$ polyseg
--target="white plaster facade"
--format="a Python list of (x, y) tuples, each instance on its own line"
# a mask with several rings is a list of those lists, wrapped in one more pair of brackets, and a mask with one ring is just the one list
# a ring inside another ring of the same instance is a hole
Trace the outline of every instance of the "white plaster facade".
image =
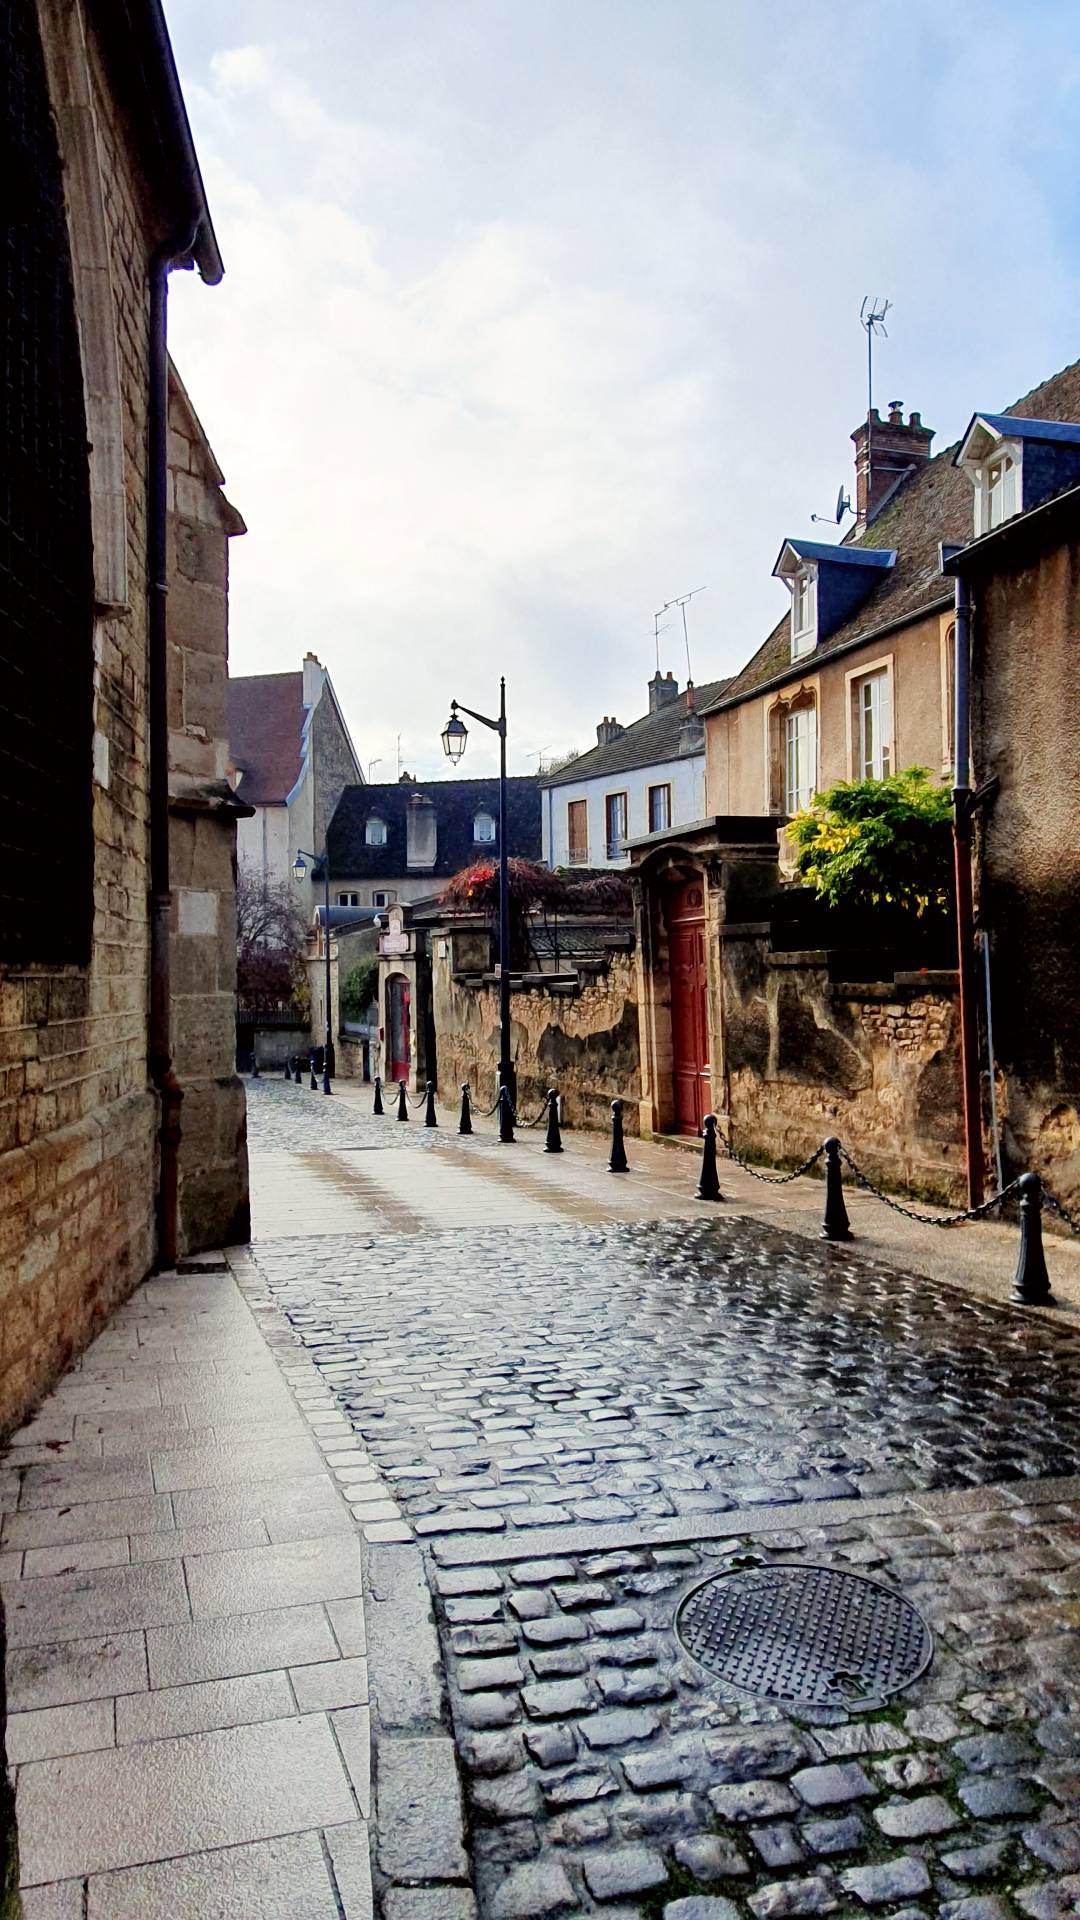
[[(702, 819), (706, 813), (705, 784), (705, 755), (703, 750), (643, 766), (600, 774), (574, 782), (572, 778), (542, 789), (543, 860), (550, 866), (621, 870), (629, 866), (625, 852), (611, 852), (607, 836), (607, 801), (609, 795), (626, 794), (626, 841), (650, 833), (650, 788), (666, 786), (670, 789), (670, 826), (678, 826)], [(577, 847), (571, 860), (569, 804), (586, 801), (588, 834), (585, 859)]]

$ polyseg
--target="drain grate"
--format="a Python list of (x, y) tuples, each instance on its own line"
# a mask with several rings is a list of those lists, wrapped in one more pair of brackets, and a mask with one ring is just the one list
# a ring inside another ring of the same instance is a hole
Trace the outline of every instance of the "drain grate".
[(678, 1607), (674, 1626), (680, 1642), (698, 1663), (736, 1689), (755, 1696), (792, 1705), (873, 1708), (918, 1678), (932, 1659), (933, 1641), (929, 1626), (913, 1606), (899, 1594), (863, 1576), (830, 1567), (788, 1564), (715, 1574), (691, 1590)]

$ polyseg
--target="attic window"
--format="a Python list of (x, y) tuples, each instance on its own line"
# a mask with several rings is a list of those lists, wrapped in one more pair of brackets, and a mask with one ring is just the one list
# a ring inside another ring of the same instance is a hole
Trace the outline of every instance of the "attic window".
[(791, 580), (792, 602), (791, 625), (791, 657), (795, 659), (810, 651), (816, 643), (817, 611), (817, 591), (816, 568), (809, 566), (799, 570)]
[(387, 829), (385, 821), (375, 815), (367, 819), (365, 830), (365, 841), (368, 846), (385, 846), (387, 839)]
[(976, 483), (976, 533), (989, 532), (1014, 515), (1020, 509), (1020, 460), (1009, 451), (1002, 450), (993, 458), (987, 461), (978, 473)]
[(493, 844), (496, 839), (496, 824), (492, 814), (482, 809), (475, 815), (473, 825), (473, 839), (475, 844)]

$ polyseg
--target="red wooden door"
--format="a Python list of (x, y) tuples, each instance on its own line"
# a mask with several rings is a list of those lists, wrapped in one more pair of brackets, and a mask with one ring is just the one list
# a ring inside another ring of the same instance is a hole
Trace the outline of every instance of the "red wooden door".
[(408, 981), (404, 975), (394, 974), (387, 981), (389, 1078), (395, 1082), (408, 1079), (410, 1071), (410, 995)]
[(669, 943), (675, 1131), (698, 1134), (710, 1101), (710, 1061), (703, 882), (691, 881), (669, 895), (666, 913)]

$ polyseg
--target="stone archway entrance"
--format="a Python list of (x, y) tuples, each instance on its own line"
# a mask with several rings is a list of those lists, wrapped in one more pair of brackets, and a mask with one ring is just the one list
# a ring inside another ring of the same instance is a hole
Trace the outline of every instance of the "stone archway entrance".
[(704, 883), (700, 875), (668, 890), (663, 907), (668, 934), (671, 1001), (672, 1067), (674, 1131), (697, 1135), (709, 1106), (711, 1086)]

